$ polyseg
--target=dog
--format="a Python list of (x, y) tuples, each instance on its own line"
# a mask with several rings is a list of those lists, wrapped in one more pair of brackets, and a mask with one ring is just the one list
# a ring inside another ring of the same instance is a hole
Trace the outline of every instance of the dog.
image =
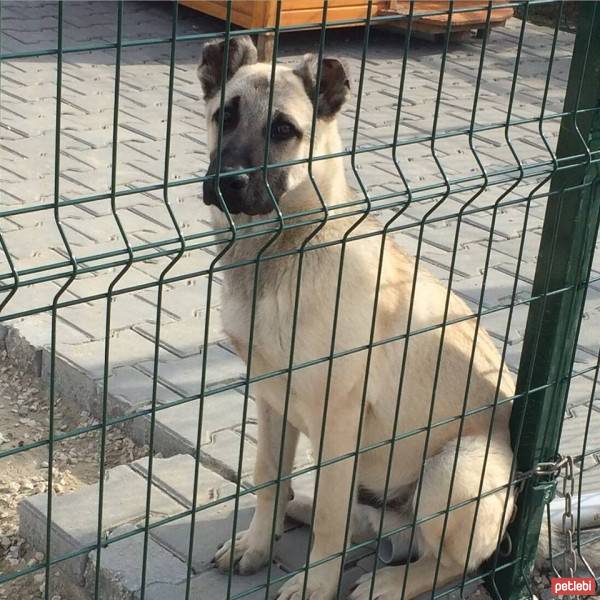
[[(374, 514), (375, 531), (384, 510), (384, 532), (418, 521), (415, 562), (377, 570), (372, 598), (387, 600), (415, 597), (474, 571), (497, 550), (513, 511), (514, 495), (510, 485), (513, 459), (509, 436), (510, 398), (514, 393), (514, 382), (489, 336), (476, 322), (469, 307), (382, 233), (381, 223), (348, 203), (361, 201), (347, 181), (337, 118), (350, 93), (348, 68), (337, 58), (323, 58), (320, 68), (315, 55), (308, 55), (294, 67), (278, 65), (272, 82), (270, 65), (257, 62), (257, 50), (248, 36), (235, 36), (229, 42), (226, 79), (223, 83), (224, 41), (205, 44), (198, 72), (206, 107), (210, 161), (208, 176), (219, 172), (218, 187), (213, 176), (204, 182), (203, 194), (215, 226), (226, 239), (233, 220), (237, 234), (221, 261), (238, 267), (225, 269), (222, 305), (223, 325), (236, 352), (249, 363), (257, 409), (256, 508), (249, 528), (220, 548), (215, 557), (217, 567), (227, 572), (232, 561), (241, 575), (255, 572), (268, 562), (275, 513), (275, 535), (280, 536), (293, 493), (289, 479), (299, 434), (305, 433), (322, 464), (316, 496), (310, 564), (305, 588), (304, 572), (289, 580), (279, 591), (279, 600), (331, 600), (337, 596), (350, 506), (354, 506), (352, 522), (362, 524), (361, 505)], [(351, 600), (371, 599), (371, 575), (361, 578), (350, 594)], [(273, 483), (278, 477), (284, 476), (278, 495)], [(377, 508), (388, 488), (386, 508)], [(216, 147), (222, 120), (220, 156)], [(262, 169), (265, 159), (274, 168)], [(313, 157), (334, 156), (308, 162)]]

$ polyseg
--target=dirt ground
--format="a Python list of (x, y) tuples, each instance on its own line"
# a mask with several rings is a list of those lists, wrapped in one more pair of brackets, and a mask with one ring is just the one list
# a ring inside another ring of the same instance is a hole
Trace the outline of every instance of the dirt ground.
[[(48, 446), (42, 446), (0, 458), (0, 573), (4, 574), (17, 572), (37, 564), (43, 564), (44, 555), (31, 548), (19, 534), (18, 504), (24, 497), (46, 492), (48, 476)], [(13, 448), (21, 447), (48, 438), (48, 393), (38, 378), (18, 367), (2, 352), (0, 356), (0, 453)], [(91, 432), (54, 444), (53, 492), (58, 495), (71, 492), (83, 485), (98, 481), (99, 432)], [(44, 569), (0, 585), (0, 600), (34, 600), (43, 597), (45, 573)], [(139, 448), (116, 427), (107, 431), (107, 468), (130, 462), (147, 454), (147, 449)], [(76, 413), (58, 399), (55, 403), (55, 419), (58, 431), (66, 432), (96, 423), (86, 412)], [(50, 596), (51, 600), (83, 600), (83, 590), (68, 583), (57, 568), (52, 568), (53, 587)]]

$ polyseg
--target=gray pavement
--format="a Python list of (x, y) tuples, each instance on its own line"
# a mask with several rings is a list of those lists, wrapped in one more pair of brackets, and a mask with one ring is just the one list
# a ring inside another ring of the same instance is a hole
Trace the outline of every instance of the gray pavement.
[[(115, 42), (116, 6), (108, 2), (68, 3), (64, 7), (64, 47), (82, 48), (64, 55), (62, 90), (59, 199), (86, 201), (59, 207), (61, 225), (81, 272), (61, 293), (56, 332), (56, 392), (79, 410), (100, 415), (106, 369), (108, 415), (115, 417), (147, 409), (152, 396), (157, 310), (156, 282), (171, 261), (159, 248), (177, 249), (177, 236), (163, 197), (170, 47), (167, 43), (123, 48), (116, 175), (117, 211), (136, 260), (114, 289), (135, 288), (113, 298), (108, 365), (104, 362), (106, 299), (93, 297), (106, 292), (122, 266), (107, 266), (106, 252), (121, 260), (128, 258), (108, 198), (92, 199), (110, 192), (115, 72), (115, 49), (88, 51), (90, 45)], [(476, 308), (479, 301), (490, 237), (492, 241), (483, 305), (487, 309), (510, 303), (520, 245), (524, 241), (516, 298), (530, 294), (546, 200), (536, 193), (525, 223), (527, 199), (539, 180), (535, 169), (550, 161), (536, 124), (525, 121), (539, 116), (553, 31), (527, 24), (512, 105), (510, 97), (521, 21), (514, 19), (490, 37), (478, 103), (473, 144), (486, 172), (496, 174), (471, 206), (482, 210), (466, 215), (461, 225), (452, 288)], [(54, 201), (56, 94), (56, 59), (51, 55), (2, 61), (0, 106), (0, 231), (22, 282), (42, 280), (19, 289), (2, 311), (5, 316), (29, 309), (33, 314), (4, 321), (4, 345), (48, 379), (50, 367), (50, 314), (37, 311), (51, 305), (72, 269), (50, 204)], [(433, 128), (441, 60), (441, 45), (416, 40), (411, 46), (398, 138), (398, 161), (416, 199), (398, 221), (397, 238), (409, 253), (415, 251), (422, 217), (443, 197), (443, 179), (435, 159), (453, 184), (450, 193), (423, 226), (422, 260), (434, 274), (447, 282), (458, 211), (483, 184), (467, 136), (471, 118), (481, 40), (450, 45), (440, 100), (436, 132), (463, 131), (461, 135), (438, 137), (432, 151), (428, 138)], [(205, 247), (186, 251), (168, 275), (178, 280), (164, 285), (159, 346), (155, 448), (163, 457), (155, 474), (157, 514), (173, 515), (189, 507), (197, 433), (198, 401), (177, 402), (200, 391), (207, 298), (207, 270), (215, 248)], [(387, 147), (393, 140), (403, 47), (402, 35), (377, 29), (372, 32), (364, 74), (364, 89), (359, 113), (354, 97), (339, 117), (343, 140), (351, 148), (356, 121), (358, 149), (374, 149), (357, 155), (356, 169), (382, 221), (394, 216), (389, 197), (406, 191)], [(243, 388), (234, 384), (242, 378), (244, 366), (228, 344), (219, 321), (220, 283), (217, 275), (212, 297), (206, 384), (209, 389), (229, 388), (206, 398), (200, 455), (211, 499), (234, 489), (240, 448), (243, 442), (242, 486), (250, 485), (255, 446), (255, 412), (250, 399), (245, 440), (241, 436)], [(185, 181), (203, 174), (208, 166), (203, 105), (195, 72), (202, 44), (198, 40), (178, 42), (168, 178), (182, 184), (169, 189), (168, 198), (182, 233), (191, 241), (210, 231), (199, 183)], [(11, 2), (2, 5), (2, 53), (41, 51), (57, 46), (57, 11), (55, 3)], [(151, 597), (172, 600), (183, 597), (188, 517), (152, 530), (149, 579)], [(221, 600), (228, 580), (212, 570), (207, 560), (231, 527), (230, 500), (197, 517), (201, 523), (193, 557), (194, 587), (200, 599)], [(95, 539), (97, 490), (93, 487), (56, 499), (52, 527), (57, 536), (56, 553), (74, 549)], [(108, 536), (138, 525), (144, 513), (141, 497), (132, 491), (145, 482), (142, 464), (113, 468), (104, 495), (110, 505), (104, 523)], [(141, 538), (122, 539), (101, 552), (101, 577), (109, 598), (138, 598)], [(169, 37), (172, 11), (166, 2), (126, 2), (123, 33), (126, 40)], [(593, 387), (593, 371), (573, 379), (561, 448), (566, 452), (580, 453)], [(575, 365), (578, 372), (597, 364), (600, 336), (600, 282), (589, 288)], [(507, 362), (514, 371), (519, 362), (528, 305), (518, 305), (507, 334), (507, 309), (492, 313), (481, 320), (500, 347), (507, 341)], [(573, 35), (560, 32), (545, 114), (560, 113), (566, 85)], [(360, 74), (363, 30), (332, 30), (327, 36), (327, 52), (344, 57), (350, 66), (356, 91)], [(24, 535), (39, 546), (45, 534), (45, 496), (24, 502), (21, 511)], [(318, 45), (318, 32), (282, 34), (279, 60), (290, 64)], [(181, 35), (222, 30), (222, 23), (181, 7), (177, 30)], [(299, 544), (280, 544), (271, 576), (295, 569), (298, 550), (308, 540), (305, 529), (295, 529)], [(600, 455), (585, 459), (585, 491), (600, 491)], [(96, 567), (95, 554), (73, 561), (72, 575), (88, 585)], [(587, 448), (600, 447), (600, 393), (596, 389)], [(129, 432), (139, 444), (148, 440), (149, 417), (144, 413), (126, 424)], [(551, 147), (555, 147), (560, 120), (545, 120), (543, 131)], [(236, 593), (261, 583), (259, 579), (234, 578)], [(514, 187), (517, 162), (507, 143), (507, 136), (527, 175)], [(85, 502), (80, 523), (59, 520)], [(305, 440), (296, 467), (311, 464)], [(350, 561), (348, 577), (363, 573), (359, 563)], [(592, 277), (600, 278), (600, 253), (596, 251)], [(506, 133), (503, 126), (510, 106), (513, 123)], [(500, 206), (492, 228), (492, 206), (500, 200)], [(1, 255), (0, 271), (8, 272), (8, 259)]]

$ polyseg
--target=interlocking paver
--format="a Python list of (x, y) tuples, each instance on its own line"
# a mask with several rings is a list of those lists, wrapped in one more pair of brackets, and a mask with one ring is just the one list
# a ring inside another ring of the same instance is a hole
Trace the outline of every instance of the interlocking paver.
[[(186, 396), (191, 396), (200, 392), (202, 384), (202, 370), (203, 358), (197, 354), (183, 359), (173, 356), (172, 358), (159, 361), (158, 378), (171, 388), (178, 390)], [(219, 383), (232, 383), (241, 379), (245, 372), (245, 368), (241, 360), (235, 355), (221, 347), (213, 344), (207, 348), (206, 386), (213, 386)], [(147, 360), (139, 364), (140, 369), (148, 373), (154, 373), (154, 362)], [(130, 362), (137, 362), (138, 354), (135, 358), (130, 356)], [(148, 339), (146, 346), (155, 347)]]
[[(191, 580), (191, 596), (196, 600), (227, 600), (228, 578), (213, 570), (202, 573)], [(241, 577), (237, 576), (232, 577), (231, 596), (241, 595), (250, 600), (264, 600), (267, 570), (263, 570), (253, 575)], [(157, 585), (151, 586), (145, 596), (147, 600), (185, 600), (186, 584), (180, 584), (176, 586)], [(286, 575), (276, 564), (271, 567), (271, 581), (276, 581)], [(274, 599), (281, 584), (276, 582), (270, 586), (269, 600)], [(257, 588), (254, 593), (246, 593)]]
[[(187, 403), (173, 406), (160, 411), (156, 416), (157, 434), (168, 438), (161, 445), (163, 452), (176, 453), (171, 448), (178, 448), (191, 454), (195, 454), (198, 430), (199, 400), (194, 400)], [(241, 423), (244, 400), (244, 396), (236, 390), (229, 390), (204, 397), (202, 409), (202, 433), (201, 440), (203, 444), (210, 443), (215, 432), (234, 428)], [(249, 398), (247, 409), (247, 420), (251, 422), (257, 418), (253, 400)]]
[[(61, 496), (54, 496), (52, 506), (52, 526), (51, 535), (53, 540), (51, 558), (79, 549), (96, 542), (97, 536), (98, 484), (84, 487), (74, 493)], [(103, 514), (103, 533), (113, 531), (116, 527), (139, 520), (145, 515), (147, 481), (128, 466), (120, 466), (108, 471), (104, 489)], [(28, 498), (19, 504), (21, 532), (38, 548), (45, 548), (46, 538), (47, 498), (46, 494), (40, 494)], [(151, 507), (152, 520), (184, 511), (184, 507), (155, 487), (152, 492)], [(78, 578), (82, 577), (86, 562), (86, 555), (81, 555), (70, 567)]]
[[(142, 372), (131, 366), (123, 366), (114, 369), (107, 381), (108, 392), (115, 403), (120, 404), (116, 409), (120, 414), (127, 413), (149, 407), (152, 400), (154, 382), (152, 376)], [(156, 399), (159, 404), (177, 401), (181, 396), (158, 382), (156, 389)]]
[[(196, 498), (196, 506), (200, 507), (215, 501), (235, 494), (236, 486), (231, 482), (226, 480), (221, 476), (201, 465), (196, 466), (196, 460), (189, 455), (177, 455), (167, 459), (153, 461), (153, 483), (186, 506), (191, 507), (193, 500), (193, 491), (195, 472), (198, 467), (198, 484)], [(131, 463), (133, 468), (147, 478), (148, 474), (148, 459), (146, 458)]]
[[(196, 516), (195, 532), (192, 559), (192, 565), (195, 572), (202, 572), (210, 568), (212, 559), (219, 546), (232, 535), (234, 521), (235, 501), (232, 499), (200, 510)], [(179, 557), (183, 559), (187, 559), (189, 549), (190, 521), (189, 516), (152, 529), (152, 537)], [(243, 531), (249, 527), (255, 502), (253, 496), (247, 494), (240, 497), (236, 523), (237, 531)]]
[[(143, 552), (144, 538), (142, 534), (120, 540), (102, 550), (99, 587), (99, 593), (102, 597), (113, 600), (134, 600), (141, 588), (142, 566), (140, 558)], [(186, 580), (187, 574), (187, 565), (152, 539), (148, 543), (147, 553), (146, 590), (152, 590), (155, 586), (162, 585), (172, 587)], [(84, 576), (85, 586), (92, 597), (95, 590), (97, 557), (96, 552), (91, 551)], [(115, 536), (134, 530), (132, 525), (125, 525), (117, 528), (112, 532)]]
[[(156, 322), (157, 314), (156, 308), (133, 293), (113, 297), (111, 303), (110, 328), (112, 332), (131, 328), (146, 322)], [(98, 340), (106, 338), (107, 300), (97, 300), (93, 302), (64, 307), (60, 311), (61, 318), (83, 332), (92, 340)], [(161, 322), (166, 324), (172, 321), (173, 317), (162, 311), (161, 316)]]
[(242, 458), (241, 473), (242, 483), (247, 486), (252, 486), (252, 477), (256, 461), (256, 446), (249, 437), (242, 438), (237, 432), (228, 430), (215, 433), (212, 437), (211, 443), (206, 445), (202, 450), (205, 462), (220, 473), (229, 478), (237, 481), (240, 467), (240, 457)]
[(154, 344), (130, 328), (119, 331), (113, 332), (110, 337), (110, 346), (109, 363), (105, 366), (104, 359), (105, 340), (97, 340), (76, 344), (62, 344), (58, 350), (58, 354), (68, 362), (82, 370), (93, 380), (98, 380), (103, 377), (106, 368), (109, 375), (117, 368), (122, 366), (139, 364), (141, 368), (149, 362), (154, 356)]
[(584, 435), (589, 420), (589, 427), (587, 441), (587, 451), (592, 450), (600, 447), (600, 411), (590, 410), (584, 404), (570, 409), (570, 418), (565, 418), (561, 440), (560, 452), (564, 455), (570, 455), (575, 456), (582, 453)]
[[(181, 281), (171, 284), (169, 289), (164, 292), (162, 298), (162, 308), (182, 320), (198, 317), (206, 311), (207, 299), (208, 278), (204, 276)], [(138, 295), (152, 305), (156, 305), (157, 301), (157, 292), (155, 287), (150, 289), (141, 291)], [(211, 308), (218, 307), (220, 303), (220, 286), (218, 282), (212, 287), (211, 298)]]

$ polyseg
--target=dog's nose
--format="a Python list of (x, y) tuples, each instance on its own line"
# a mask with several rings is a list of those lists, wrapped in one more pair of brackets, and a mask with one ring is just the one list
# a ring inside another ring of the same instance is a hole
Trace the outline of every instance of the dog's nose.
[(233, 167), (228, 167), (223, 169), (223, 176), (220, 180), (220, 186), (223, 191), (240, 192), (246, 188), (249, 182), (249, 174), (244, 173), (233, 175), (227, 175), (228, 172), (237, 171), (244, 169), (240, 166)]

